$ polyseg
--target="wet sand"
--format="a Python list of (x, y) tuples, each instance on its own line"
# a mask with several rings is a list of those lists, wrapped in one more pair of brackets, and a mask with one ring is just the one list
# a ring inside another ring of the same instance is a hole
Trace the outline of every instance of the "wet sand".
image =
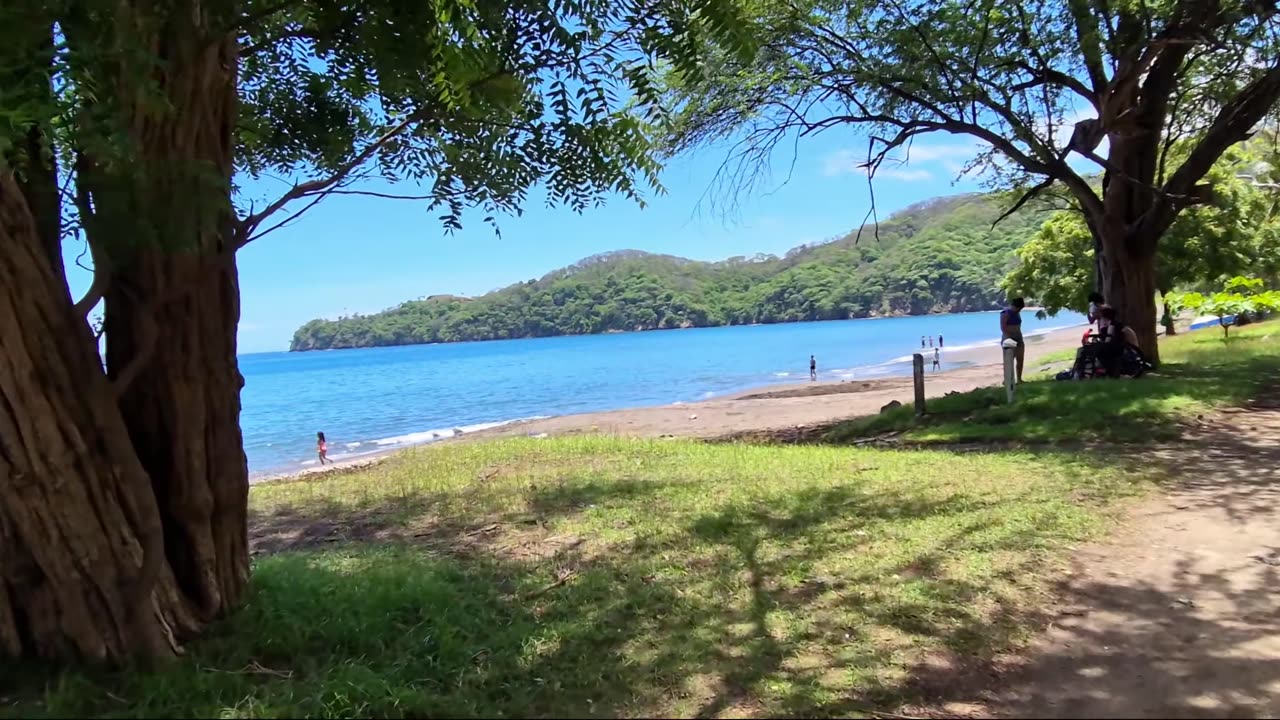
[[(809, 427), (877, 413), (885, 405), (893, 401), (909, 404), (912, 399), (912, 380), (909, 375), (861, 380), (793, 383), (757, 388), (726, 396), (698, 402), (596, 412), (517, 422), (436, 442), (468, 442), (499, 437), (569, 435), (600, 433), (640, 437), (688, 437), (708, 439)], [(1001, 354), (997, 342), (986, 346), (942, 351), (942, 371), (931, 371), (932, 353), (926, 350), (926, 396), (933, 397), (997, 385), (1002, 382)], [(1082, 325), (1027, 338), (1026, 373), (1035, 373), (1040, 369), (1039, 358), (1054, 352), (1079, 347)], [(283, 480), (366, 467), (404, 449), (400, 448), (376, 455), (370, 455), (291, 473), (256, 477), (253, 482)]]
[[(675, 436), (713, 438), (833, 423), (845, 419), (877, 413), (885, 405), (895, 400), (907, 405), (913, 400), (912, 379), (909, 375), (860, 381), (856, 379), (832, 382), (794, 383), (753, 389), (725, 397), (690, 403), (563, 416), (515, 423), (467, 435), (457, 441), (528, 435), (566, 435), (604, 433), (645, 437)], [(943, 352), (943, 370), (931, 372), (931, 353), (926, 353), (926, 397), (933, 397), (1001, 384), (1003, 375), (1000, 348), (994, 342), (990, 346)], [(1027, 338), (1026, 362), (1028, 374), (1038, 371), (1037, 359), (1053, 352), (1079, 347), (1082, 328), (1072, 328)]]

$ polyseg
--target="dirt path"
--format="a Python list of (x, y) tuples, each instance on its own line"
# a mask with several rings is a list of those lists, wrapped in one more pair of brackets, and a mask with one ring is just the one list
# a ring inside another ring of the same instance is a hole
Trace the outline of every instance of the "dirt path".
[(1073, 572), (1060, 589), (1063, 603), (1047, 629), (1020, 660), (997, 671), (994, 682), (989, 667), (977, 683), (991, 686), (962, 702), (942, 703), (929, 714), (1018, 717), (1280, 717), (1280, 391), (1250, 408), (1209, 418), (1185, 443), (1157, 450), (1152, 460), (1168, 464), (1170, 485), (1160, 498), (1144, 503), (1120, 532), (1102, 544), (1083, 549), (1075, 559)]

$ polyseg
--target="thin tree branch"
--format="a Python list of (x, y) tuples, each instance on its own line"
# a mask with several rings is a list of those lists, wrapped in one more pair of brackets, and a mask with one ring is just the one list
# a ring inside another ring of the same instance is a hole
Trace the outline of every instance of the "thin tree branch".
[(358, 190), (335, 190), (327, 190), (324, 194), (331, 195), (348, 195), (378, 197), (379, 198), (401, 200), (434, 200), (437, 196), (429, 194), (425, 195), (407, 195)]
[(1108, 84), (1099, 37), (1099, 31), (1096, 21), (1092, 16), (1087, 0), (1069, 0), (1068, 4), (1076, 27), (1076, 35), (1086, 69), (1089, 75), (1094, 94), (1098, 97), (1102, 97)]
[(1027, 202), (1052, 186), (1055, 182), (1054, 178), (1050, 177), (1031, 188), (1024, 194), (1007, 210), (1003, 213), (992, 223), (991, 228), (993, 229), (1002, 221), (1015, 213), (1024, 206)]
[(316, 192), (310, 202), (281, 221), (261, 232), (255, 232), (252, 236), (247, 235), (240, 237), (237, 243), (237, 249), (241, 248), (251, 241), (262, 237), (276, 230), (281, 229), (287, 226), (297, 219), (303, 214), (319, 203), (333, 191), (328, 192)]
[[(369, 144), (353, 158), (327, 177), (298, 184), (260, 212), (250, 215), (239, 222), (240, 248), (258, 236), (253, 233), (263, 221), (294, 200), (328, 190), (336, 185), (371, 157), (381, 148), (413, 125), (425, 118), (428, 114), (425, 108), (410, 114), (406, 118)], [(306, 207), (314, 206), (315, 201)], [(295, 213), (294, 217), (301, 213)]]
[(74, 304), (74, 310), (79, 316), (86, 318), (93, 309), (104, 296), (110, 285), (111, 271), (105, 252), (94, 243), (86, 231), (85, 240), (93, 260), (93, 274), (91, 284), (82, 298)]
[(1230, 146), (1245, 139), (1273, 108), (1280, 97), (1280, 63), (1276, 63), (1246, 86), (1229, 102), (1222, 107), (1207, 130), (1182, 164), (1171, 176), (1165, 186), (1163, 195), (1139, 221), (1144, 235), (1159, 236), (1171, 225), (1180, 208), (1170, 202), (1170, 198), (1192, 195), (1195, 187)]

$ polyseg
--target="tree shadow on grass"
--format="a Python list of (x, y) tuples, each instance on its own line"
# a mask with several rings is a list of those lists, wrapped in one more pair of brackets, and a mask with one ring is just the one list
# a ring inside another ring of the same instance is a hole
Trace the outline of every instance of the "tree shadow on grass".
[[(621, 542), (587, 558), (505, 555), (456, 541), (421, 544), (395, 541), (330, 543), (324, 548), (262, 555), (256, 560), (251, 594), (239, 611), (191, 647), (191, 656), (168, 667), (111, 674), (72, 672), (51, 683), (44, 702), (16, 705), (20, 715), (226, 716), (301, 715), (423, 716), (814, 715), (845, 715), (877, 699), (917, 646), (967, 649), (1000, 646), (1025, 622), (1017, 616), (1002, 620), (992, 585), (1034, 570), (1035, 554), (1011, 555), (1037, 545), (1046, 528), (1035, 523), (1007, 524), (981, 498), (924, 500), (905, 490), (869, 494), (851, 486), (801, 490), (784, 498), (727, 506)], [(530, 503), (546, 514), (580, 512), (579, 505), (646, 501), (644, 484), (623, 481), (612, 487), (582, 482), (575, 490), (546, 488)], [(1003, 557), (1010, 563), (993, 572), (966, 575), (951, 562), (958, 556)], [(905, 525), (931, 524), (926, 543), (876, 551)], [(277, 516), (281, 523), (317, 520), (301, 511)], [(425, 495), (413, 501), (429, 510), (438, 499)], [(450, 528), (460, 536), (476, 529), (460, 522)], [(338, 507), (316, 506), (307, 512), (336, 512)]]
[(914, 669), (909, 681), (884, 700), (907, 703), (902, 711), (915, 716), (1100, 717), (1275, 717), (1280, 710), (1280, 627), (1273, 592), (1280, 575), (1275, 568), (1255, 563), (1256, 571), (1244, 582), (1239, 574), (1204, 573), (1182, 566), (1172, 584), (1096, 579), (1073, 583), (1063, 590), (1064, 606), (1051, 618), (1044, 640), (1047, 650), (1026, 657), (934, 656)]
[(1251, 404), (1265, 388), (1280, 381), (1280, 354), (1251, 356), (1233, 363), (1191, 362), (1166, 363), (1158, 373), (1137, 379), (1078, 381), (1032, 381), (1020, 386), (1015, 404), (1006, 404), (1003, 388), (988, 388), (928, 400), (926, 416), (918, 419), (908, 405), (876, 416), (853, 419), (824, 428), (810, 429), (795, 441), (848, 444), (886, 433), (898, 433), (894, 441), (942, 444), (981, 442), (1002, 443), (1077, 443), (1087, 441), (1134, 443), (1175, 439), (1185, 431), (1187, 422), (1195, 417), (1188, 408), (1208, 406), (1242, 407)]

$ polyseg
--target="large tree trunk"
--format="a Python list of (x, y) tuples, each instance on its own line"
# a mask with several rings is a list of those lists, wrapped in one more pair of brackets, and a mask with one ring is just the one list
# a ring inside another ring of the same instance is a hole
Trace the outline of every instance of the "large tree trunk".
[(11, 172), (0, 169), (0, 328), (0, 470), (0, 651), (1, 655), (120, 660), (130, 656), (155, 656), (176, 653), (179, 639), (199, 627), (176, 588), (163, 556), (160, 516), (145, 472), (135, 457), (110, 386), (103, 374), (91, 332), (75, 312)]
[(95, 251), (110, 259), (111, 275), (104, 312), (108, 376), (120, 387), (119, 404), (138, 458), (151, 479), (163, 522), (165, 554), (182, 590), (205, 622), (222, 614), (238, 602), (248, 579), (247, 512), (248, 477), (239, 424), (241, 378), (235, 357), (239, 302), (232, 227), (233, 130), (237, 111), (236, 39), (224, 31), (234, 17), (234, 2), (179, 2), (155, 5), (139, 1), (130, 8), (142, 19), (124, 27), (146, 27), (156, 34), (144, 40), (156, 55), (158, 69), (140, 78), (126, 71), (116, 78), (124, 98), (161, 94), (165, 102), (126, 102), (116, 106), (129, 133), (133, 155), (128, 166), (88, 158), (81, 181), (91, 190), (94, 218), (86, 227)]
[(1140, 348), (1150, 361), (1159, 364), (1158, 332), (1158, 315), (1156, 307), (1156, 259), (1153, 244), (1127, 236), (1122, 229), (1115, 229), (1115, 235), (1104, 237), (1103, 245), (1106, 258), (1103, 295), (1115, 309), (1119, 320), (1132, 328), (1137, 336)]
[(239, 424), (241, 379), (236, 362), (236, 325), (238, 321), (238, 290), (233, 252), (167, 252), (161, 250), (144, 252), (120, 272), (106, 305), (107, 364), (112, 378), (124, 384), (119, 402), (138, 456), (152, 479), (164, 520), (165, 552), (182, 588), (206, 620), (220, 615), (239, 599), (248, 576), (247, 517), (247, 469)]
[(1155, 300), (1157, 279), (1156, 252), (1159, 238), (1142, 236), (1137, 230), (1140, 219), (1155, 205), (1156, 193), (1150, 188), (1156, 168), (1159, 133), (1143, 132), (1110, 134), (1109, 160), (1114, 170), (1109, 169), (1104, 179), (1103, 215), (1094, 233), (1099, 234), (1103, 260), (1099, 267), (1103, 281), (1102, 292), (1107, 302), (1116, 310), (1119, 320), (1132, 328), (1137, 336), (1141, 350), (1153, 364), (1159, 364), (1158, 323)]

